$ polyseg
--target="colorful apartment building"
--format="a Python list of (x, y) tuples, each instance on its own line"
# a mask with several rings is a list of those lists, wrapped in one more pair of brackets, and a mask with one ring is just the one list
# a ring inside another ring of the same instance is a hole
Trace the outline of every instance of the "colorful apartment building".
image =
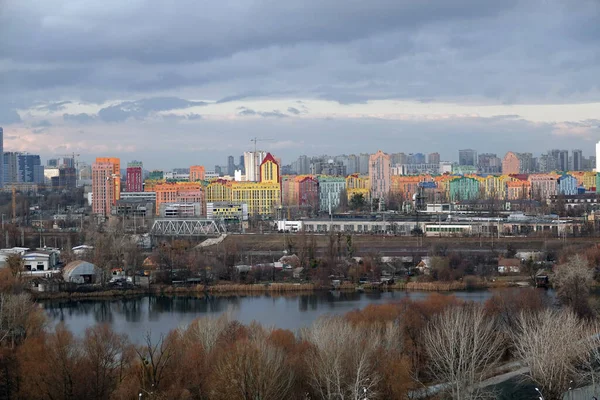
[(451, 201), (470, 200), (474, 200), (480, 198), (480, 181), (472, 177), (460, 177), (449, 182), (449, 195)]
[(205, 179), (205, 167), (203, 166), (196, 165), (190, 167), (189, 175), (189, 179), (191, 182), (202, 181)]
[(358, 174), (351, 174), (346, 177), (346, 184), (347, 200), (350, 201), (354, 195), (362, 195), (365, 200), (370, 200), (371, 197), (370, 182), (369, 178), (365, 176), (361, 176)]
[(519, 200), (530, 199), (531, 185), (530, 181), (526, 180), (519, 179), (515, 179), (507, 182), (507, 200)]
[(207, 202), (230, 202), (232, 197), (232, 189), (231, 185), (232, 181), (221, 179), (216, 179), (208, 184), (206, 187), (206, 194)]
[(205, 210), (205, 203), (204, 190), (201, 184), (196, 182), (167, 182), (154, 185), (154, 192), (156, 192), (156, 213), (159, 214), (161, 204), (174, 203), (200, 203), (202, 210)]
[(311, 207), (317, 208), (319, 203), (319, 182), (313, 175), (300, 175), (298, 176), (286, 176), (282, 177), (282, 204), (286, 206)]
[(576, 195), (578, 192), (578, 188), (577, 179), (571, 175), (565, 174), (558, 178), (558, 192), (563, 195)]
[(558, 193), (558, 176), (554, 174), (532, 174), (527, 178), (531, 184), (531, 197), (536, 200), (548, 199)]
[(512, 152), (508, 152), (504, 157), (502, 161), (502, 174), (506, 175), (511, 174), (519, 174), (521, 169), (520, 161), (517, 155)]
[(414, 194), (418, 193), (419, 189), (421, 183), (431, 181), (431, 176), (427, 175), (403, 176), (399, 175), (391, 176), (391, 193), (400, 196), (401, 199), (406, 200), (411, 200)]
[(380, 150), (376, 153), (369, 156), (369, 175), (371, 194), (372, 198), (382, 199), (388, 197), (391, 187), (391, 160), (389, 155)]
[(101, 163), (97, 162), (92, 165), (92, 212), (97, 215), (107, 217), (110, 215), (112, 206), (116, 204), (115, 195), (115, 191), (116, 187), (114, 181), (114, 166), (110, 163)]
[(346, 188), (346, 180), (344, 177), (322, 176), (318, 176), (317, 178), (319, 185), (319, 207), (320, 211), (334, 212), (341, 202), (341, 196)]
[(248, 212), (249, 215), (266, 216), (272, 216), (281, 204), (281, 196), (282, 196), (279, 165), (274, 157), (268, 153), (264, 158), (260, 165), (258, 182), (247, 182), (216, 180), (212, 182), (207, 186), (206, 193), (207, 202), (231, 202), (237, 204), (247, 204)]
[(132, 192), (143, 192), (143, 164), (138, 161), (134, 161), (127, 164), (126, 177), (126, 191), (131, 193)]
[(101, 164), (112, 164), (112, 176), (111, 178), (114, 186), (113, 191), (113, 205), (117, 202), (115, 201), (120, 199), (121, 185), (121, 180), (120, 159), (112, 157), (96, 157), (96, 163)]

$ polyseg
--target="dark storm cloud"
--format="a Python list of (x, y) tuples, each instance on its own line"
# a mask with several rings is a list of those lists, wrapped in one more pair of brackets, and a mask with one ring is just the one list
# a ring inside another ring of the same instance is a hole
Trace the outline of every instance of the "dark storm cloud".
[[(67, 61), (95, 62), (107, 58), (133, 59), (145, 63), (184, 62), (202, 61), (229, 56), (240, 51), (278, 45), (286, 45), (304, 42), (345, 42), (403, 27), (407, 32), (418, 26), (436, 21), (469, 18), (478, 18), (494, 15), (514, 5), (515, 0), (496, 2), (482, 2), (478, 0), (431, 0), (420, 2), (409, 0), (380, 0), (369, 2), (358, 0), (331, 1), (309, 0), (300, 3), (287, 1), (274, 2), (260, 1), (244, 4), (233, 0), (200, 2), (193, 0), (181, 0), (173, 4), (152, 0), (136, 2), (123, 2), (91, 0), (75, 4), (75, 0), (62, 0), (34, 8), (25, 0), (18, 5), (8, 6), (0, 20), (9, 34), (22, 36), (24, 43), (10, 39), (0, 39), (0, 47), (5, 48), (7, 56), (17, 60), (62, 62)], [(101, 13), (93, 11), (98, 7), (103, 8)], [(111, 29), (106, 29), (108, 21)]]
[[(33, 4), (33, 0), (6, 2), (0, 10), (0, 75), (0, 89), (13, 94), (44, 89), (46, 94), (84, 96), (107, 99), (130, 98), (139, 93), (174, 93), (179, 88), (200, 88), (221, 103), (256, 97), (275, 97), (282, 93), (335, 101), (342, 104), (363, 103), (373, 99), (402, 99), (488, 97), (503, 103), (574, 101), (597, 99), (598, 56), (600, 11), (596, 0), (580, 0), (574, 8), (563, 0), (513, 0), (492, 2), (476, 0), (374, 0), (320, 0), (240, 3), (234, 0), (198, 2), (194, 0), (181, 0), (173, 4), (152, 0), (132, 2), (89, 0), (60, 0)], [(122, 108), (105, 110), (104, 117), (113, 122), (140, 115)], [(11, 61), (3, 66), (2, 57)]]

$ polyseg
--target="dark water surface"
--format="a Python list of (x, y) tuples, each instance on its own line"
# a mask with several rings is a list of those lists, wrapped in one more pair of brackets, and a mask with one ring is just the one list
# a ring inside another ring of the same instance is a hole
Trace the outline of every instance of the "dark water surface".
[[(262, 295), (258, 296), (245, 295), (196, 297), (192, 296), (147, 296), (123, 299), (86, 299), (74, 301), (64, 300), (40, 301), (41, 305), (46, 312), (52, 326), (62, 321), (74, 334), (81, 336), (87, 328), (99, 323), (109, 323), (116, 331), (128, 334), (131, 340), (139, 343), (147, 332), (151, 332), (153, 336), (167, 333), (173, 329), (187, 325), (196, 318), (209, 315), (216, 316), (229, 311), (233, 317), (246, 324), (256, 320), (264, 325), (293, 330), (310, 325), (318, 317), (325, 314), (341, 314), (373, 304), (380, 304), (399, 301), (406, 298), (418, 300), (426, 298), (432, 292), (407, 292), (398, 291), (394, 292), (359, 293), (321, 292), (306, 294), (279, 296)], [(498, 290), (458, 292), (452, 294), (461, 299), (482, 302), (488, 299), (495, 293), (510, 295), (511, 291), (503, 289)]]

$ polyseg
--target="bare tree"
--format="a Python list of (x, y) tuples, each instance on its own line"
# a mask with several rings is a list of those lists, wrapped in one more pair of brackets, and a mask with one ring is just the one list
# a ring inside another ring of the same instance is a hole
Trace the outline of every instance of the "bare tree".
[(589, 316), (591, 312), (588, 301), (590, 289), (593, 282), (593, 271), (589, 266), (587, 260), (580, 255), (576, 255), (565, 263), (561, 264), (556, 267), (554, 272), (553, 283), (557, 291), (557, 296), (561, 303), (573, 309), (579, 316)]
[(303, 331), (302, 335), (304, 339), (313, 345), (313, 351), (309, 352), (306, 362), (309, 368), (309, 382), (315, 394), (322, 399), (350, 399), (377, 398), (377, 386), (381, 379), (376, 370), (377, 359), (376, 354), (378, 346), (388, 342), (391, 347), (394, 335), (386, 330), (380, 331), (361, 326), (353, 326), (343, 319), (330, 317), (317, 320), (311, 327)]
[(16, 279), (19, 279), (24, 268), (24, 263), (22, 257), (18, 254), (10, 254), (6, 259), (6, 263), (11, 272), (12, 276)]
[(570, 382), (576, 379), (580, 375), (576, 368), (586, 351), (586, 334), (587, 330), (584, 322), (578, 318), (573, 311), (565, 309), (558, 310), (552, 309), (547, 309), (538, 313), (522, 313), (519, 318), (516, 331), (513, 338), (516, 358), (529, 368), (528, 377), (537, 384), (547, 400), (558, 400), (563, 398), (563, 393), (568, 390)]
[(93, 399), (102, 400), (109, 399), (110, 395), (125, 378), (125, 372), (131, 363), (134, 355), (133, 350), (128, 341), (125, 335), (120, 335), (114, 332), (107, 324), (95, 326), (87, 329), (82, 343), (82, 347), (84, 358), (84, 369), (87, 375), (88, 388), (89, 392), (88, 398)]
[(217, 318), (209, 317), (205, 317), (199, 318), (191, 322), (187, 328), (182, 333), (185, 338), (194, 342), (198, 342), (202, 347), (206, 353), (211, 352), (215, 347), (221, 334), (228, 328), (232, 320), (229, 313), (225, 313)]
[(28, 294), (23, 293), (15, 295), (2, 293), (0, 296), (0, 343), (9, 343), (12, 347), (20, 342), (26, 337), (33, 314), (38, 312), (37, 308)]
[(165, 338), (162, 334), (156, 343), (153, 343), (150, 332), (146, 334), (144, 345), (137, 349), (136, 352), (141, 362), (141, 372), (140, 381), (143, 392), (152, 393), (161, 389), (160, 384), (167, 371), (172, 367), (175, 353), (172, 337)]
[(212, 391), (211, 398), (218, 399), (239, 399), (243, 400), (250, 399), (273, 400), (289, 397), (294, 381), (293, 370), (286, 363), (286, 356), (283, 350), (268, 343), (264, 335), (260, 334), (249, 339), (238, 341), (217, 362), (214, 368), (215, 380), (213, 384), (216, 389)]
[(493, 368), (499, 364), (504, 342), (503, 336), (498, 334), (496, 320), (486, 315), (482, 306), (475, 304), (449, 308), (433, 319), (424, 330), (423, 338), (428, 355), (432, 374), (436, 381), (446, 384), (451, 398), (459, 400), (484, 398), (487, 394), (478, 385)]

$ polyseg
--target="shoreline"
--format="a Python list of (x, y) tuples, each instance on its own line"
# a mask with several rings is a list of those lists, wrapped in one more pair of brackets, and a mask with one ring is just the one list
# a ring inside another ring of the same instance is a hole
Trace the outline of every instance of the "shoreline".
[(374, 292), (405, 291), (454, 292), (477, 290), (487, 290), (497, 288), (523, 287), (514, 282), (474, 282), (470, 283), (462, 282), (403, 282), (390, 285), (350, 284), (342, 285), (336, 288), (308, 283), (304, 284), (287, 284), (283, 283), (265, 284), (230, 284), (206, 286), (202, 285), (179, 287), (164, 285), (154, 285), (147, 288), (119, 289), (113, 289), (85, 292), (42, 292), (28, 291), (34, 300), (69, 300), (92, 299), (117, 299), (151, 295), (158, 296), (181, 295), (204, 295), (221, 296), (254, 295), (259, 296), (267, 294), (285, 296), (336, 290), (342, 292)]

